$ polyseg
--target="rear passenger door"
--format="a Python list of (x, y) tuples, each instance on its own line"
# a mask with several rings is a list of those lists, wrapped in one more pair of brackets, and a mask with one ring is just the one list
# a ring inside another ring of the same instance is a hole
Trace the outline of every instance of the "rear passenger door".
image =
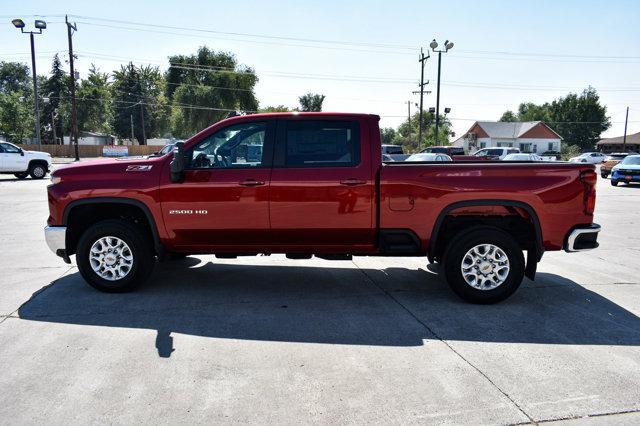
[(270, 217), (273, 242), (287, 246), (291, 250), (325, 252), (340, 251), (346, 247), (353, 251), (374, 249), (375, 241), (373, 200), (374, 192), (374, 179), (372, 175), (371, 158), (368, 141), (368, 128), (365, 120), (345, 119), (295, 117), (279, 121), (278, 126), (270, 191)]

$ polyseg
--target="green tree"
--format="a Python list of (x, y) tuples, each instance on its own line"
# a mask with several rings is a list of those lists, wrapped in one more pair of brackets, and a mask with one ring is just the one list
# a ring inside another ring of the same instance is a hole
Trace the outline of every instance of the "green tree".
[(68, 122), (70, 107), (69, 80), (68, 76), (62, 68), (62, 64), (57, 53), (53, 59), (50, 76), (44, 82), (40, 87), (40, 98), (43, 99), (42, 105), (40, 110), (41, 134), (43, 141), (48, 141), (54, 143), (53, 135), (55, 134), (57, 138), (62, 138), (64, 129), (63, 122)]
[(17, 92), (31, 92), (30, 83), (29, 68), (23, 64), (15, 62), (8, 62), (0, 61), (0, 93), (3, 93), (7, 94)]
[(390, 127), (380, 128), (381, 143), (384, 144), (392, 144), (394, 139), (396, 135), (396, 130)]
[(304, 95), (299, 97), (300, 110), (306, 112), (318, 112), (322, 111), (322, 106), (325, 99), (325, 95), (319, 94), (308, 93)]
[(77, 94), (78, 126), (80, 131), (86, 131), (104, 133), (111, 133), (112, 109), (113, 101), (108, 73), (101, 73), (92, 63), (87, 78), (82, 80), (78, 89)]
[(595, 144), (600, 138), (601, 133), (608, 129), (611, 125), (610, 120), (606, 113), (606, 107), (600, 104), (599, 96), (594, 88), (589, 87), (580, 94), (570, 93), (565, 97), (558, 98), (552, 102), (539, 105), (530, 102), (520, 103), (516, 120), (510, 120), (514, 115), (510, 110), (503, 114), (501, 121), (544, 121), (558, 133), (562, 136), (564, 145), (577, 147), (582, 150), (593, 149)]
[(518, 119), (517, 115), (513, 112), (509, 110), (502, 114), (502, 116), (499, 121), (504, 122), (514, 122), (518, 121)]
[[(398, 127), (396, 135), (393, 140), (394, 144), (402, 145), (405, 152), (409, 153), (418, 152), (426, 147), (435, 145), (435, 114), (427, 111), (423, 111), (422, 123), (423, 137), (421, 141), (418, 141), (419, 131), (419, 112), (414, 113), (410, 121), (406, 120)], [(453, 135), (451, 129), (451, 123), (446, 117), (441, 115), (440, 120), (438, 144), (446, 146), (449, 142), (449, 137)]]
[(18, 143), (22, 143), (24, 139), (33, 134), (33, 110), (31, 81), (29, 75), (29, 68), (23, 64), (12, 62), (0, 62), (0, 134), (4, 135), (11, 141)]
[(594, 88), (589, 87), (579, 95), (572, 93), (563, 98), (559, 98), (551, 103), (549, 110), (553, 127), (563, 138), (565, 144), (572, 145), (576, 145), (583, 150), (589, 150), (594, 148), (596, 143), (600, 140), (601, 133), (607, 130), (611, 125), (610, 119), (607, 115), (605, 106), (600, 105), (598, 94)]
[(25, 99), (18, 90), (11, 93), (4, 93), (0, 92), (0, 134), (6, 135), (7, 139), (15, 143), (22, 143), (24, 139), (30, 136), (33, 132), (33, 114), (31, 105), (23, 100)]
[(113, 108), (112, 129), (119, 138), (131, 138), (131, 124), (133, 120), (134, 137), (143, 145), (143, 122), (144, 124), (144, 135), (148, 138), (163, 134), (167, 128), (166, 118), (169, 110), (164, 94), (165, 88), (164, 79), (158, 68), (150, 66), (137, 67), (130, 63), (112, 74), (114, 79), (112, 86)]
[(291, 111), (289, 107), (283, 105), (279, 105), (277, 106), (269, 106), (263, 107), (258, 110), (258, 112), (263, 113), (283, 112), (287, 112)]
[(238, 64), (234, 55), (227, 52), (216, 52), (206, 47), (202, 47), (193, 55), (174, 55), (169, 58), (170, 66), (165, 75), (166, 79), (166, 88), (165, 92), (172, 109), (172, 124), (177, 137), (187, 137), (200, 130), (226, 117), (230, 110), (253, 111), (258, 110), (258, 102), (253, 90), (259, 79), (252, 68)]

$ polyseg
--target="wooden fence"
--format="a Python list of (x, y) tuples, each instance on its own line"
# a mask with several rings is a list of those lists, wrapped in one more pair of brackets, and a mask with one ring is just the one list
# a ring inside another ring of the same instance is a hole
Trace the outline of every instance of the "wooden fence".
[[(75, 158), (75, 150), (73, 145), (18, 145), (23, 149), (40, 151), (49, 153), (54, 157), (64, 157)], [(99, 157), (103, 156), (103, 146), (99, 145), (80, 145), (78, 146), (80, 158), (95, 157)], [(160, 150), (163, 146), (132, 145), (128, 147), (128, 152), (130, 156), (143, 155), (148, 155)]]

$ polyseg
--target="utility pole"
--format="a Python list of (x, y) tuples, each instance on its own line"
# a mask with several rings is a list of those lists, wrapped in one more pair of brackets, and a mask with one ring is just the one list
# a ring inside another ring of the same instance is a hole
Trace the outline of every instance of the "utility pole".
[(411, 134), (411, 108), (410, 110), (411, 101), (409, 100), (407, 101), (408, 111), (408, 127), (409, 131), (408, 135), (410, 138)]
[(430, 57), (429, 51), (427, 56), (424, 55), (422, 47), (421, 49), (419, 61), (421, 65), (420, 93), (419, 112), (419, 130), (418, 147), (420, 147), (422, 141), (423, 131), (423, 108), (424, 86), (427, 85), (430, 81), (424, 82), (424, 69), (426, 60)]
[(79, 162), (78, 133), (77, 113), (76, 94), (75, 89), (76, 87), (74, 65), (74, 59), (72, 39), (73, 31), (77, 31), (77, 27), (75, 23), (71, 24), (68, 20), (67, 16), (65, 14), (65, 22), (67, 26), (69, 52), (70, 72), (70, 86), (72, 105), (72, 132), (75, 154), (75, 160)]
[(55, 120), (54, 111), (52, 111), (51, 114), (51, 120), (53, 136), (53, 144), (56, 145), (57, 145), (57, 138), (56, 131)]
[(624, 131), (623, 141), (623, 145), (622, 152), (626, 152), (626, 145), (627, 127), (628, 121), (629, 107), (627, 107), (626, 110), (625, 126)]
[(140, 103), (140, 113), (142, 129), (142, 138), (141, 145), (146, 145), (145, 123), (144, 119), (143, 104), (144, 103)]
[(134, 134), (134, 128), (133, 119), (133, 115), (131, 112), (130, 116), (131, 134), (131, 143), (133, 146)]

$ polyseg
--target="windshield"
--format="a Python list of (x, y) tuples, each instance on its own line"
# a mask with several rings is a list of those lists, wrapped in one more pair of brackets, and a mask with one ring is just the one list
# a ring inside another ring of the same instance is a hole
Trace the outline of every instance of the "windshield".
[(629, 156), (624, 159), (621, 163), (623, 165), (640, 165), (640, 155), (636, 156)]
[(443, 147), (430, 147), (421, 152), (428, 153), (442, 153), (446, 154), (448, 153), (448, 149)]

